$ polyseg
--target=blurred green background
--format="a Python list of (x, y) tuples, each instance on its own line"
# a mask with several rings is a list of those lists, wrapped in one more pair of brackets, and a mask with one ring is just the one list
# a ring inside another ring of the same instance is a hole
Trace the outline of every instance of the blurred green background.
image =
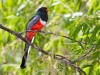
[[(93, 50), (87, 57), (76, 63), (79, 66), (85, 71), (87, 75), (100, 75), (100, 27), (100, 0), (0, 0), (0, 23), (6, 27), (16, 32), (20, 32), (25, 31), (26, 25), (29, 20), (35, 13), (38, 8), (42, 6), (45, 6), (50, 9), (49, 16), (49, 20), (46, 27), (42, 29), (44, 30), (42, 31), (48, 32), (52, 32), (58, 34), (64, 35), (73, 38), (74, 40), (72, 40), (58, 36), (52, 35), (51, 34), (37, 33), (36, 38), (35, 36), (34, 44), (35, 44), (40, 47), (49, 52), (53, 53), (60, 54), (66, 57), (70, 60), (74, 60), (78, 58), (82, 55), (86, 53), (92, 46), (92, 44), (96, 44), (95, 48)], [(0, 75), (81, 75), (75, 69), (70, 66), (66, 66), (65, 64), (51, 58), (52, 57), (47, 56), (36, 50), (32, 48), (28, 57), (27, 63), (27, 67), (23, 70), (19, 67), (21, 63), (22, 56), (24, 51), (24, 42), (22, 41), (18, 38), (11, 34), (0, 29)], [(84, 44), (80, 45), (73, 41), (76, 40), (81, 42), (85, 42), (88, 44)], [(23, 36), (25, 35), (24, 33)]]

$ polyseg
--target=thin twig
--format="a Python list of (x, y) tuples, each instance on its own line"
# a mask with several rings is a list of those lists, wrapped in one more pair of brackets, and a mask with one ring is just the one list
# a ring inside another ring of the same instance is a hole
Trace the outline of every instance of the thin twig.
[(65, 57), (61, 56), (62, 55), (58, 55), (54, 58), (58, 60), (59, 60), (64, 63), (67, 64), (68, 64), (74, 68), (76, 68), (79, 72), (81, 75), (86, 75), (86, 74), (81, 68), (77, 66), (72, 62)]
[(57, 36), (63, 37), (71, 40), (77, 42), (77, 43), (82, 45), (83, 44), (88, 44), (85, 42), (81, 42), (76, 40), (64, 35), (52, 33), (53, 32), (46, 32), (41, 30), (37, 31), (39, 30), (26, 30), (28, 31), (19, 32), (19, 34), (22, 34), (28, 32), (37, 32), (41, 33), (50, 34)]
[[(40, 48), (37, 46), (33, 44), (28, 41), (23, 37), (22, 38), (21, 34), (15, 32), (7, 28), (0, 24), (0, 28), (14, 35), (20, 39), (34, 48), (39, 51), (47, 55), (51, 56), (51, 54), (47, 52), (41, 48)], [(63, 56), (54, 54), (54, 57), (55, 59), (60, 61), (66, 64), (68, 64), (78, 70), (81, 75), (84, 74), (82, 75), (86, 75), (84, 71), (79, 67), (74, 64), (69, 60), (65, 57)]]
[(79, 61), (86, 57), (93, 49), (95, 46), (95, 45), (96, 44), (92, 45), (92, 47), (83, 55), (77, 59), (71, 62), (73, 62), (74, 63)]

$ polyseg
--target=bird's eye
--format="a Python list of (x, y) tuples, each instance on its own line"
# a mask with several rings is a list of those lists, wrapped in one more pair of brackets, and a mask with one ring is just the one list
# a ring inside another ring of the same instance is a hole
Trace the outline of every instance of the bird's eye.
[(44, 8), (41, 9), (44, 10)]

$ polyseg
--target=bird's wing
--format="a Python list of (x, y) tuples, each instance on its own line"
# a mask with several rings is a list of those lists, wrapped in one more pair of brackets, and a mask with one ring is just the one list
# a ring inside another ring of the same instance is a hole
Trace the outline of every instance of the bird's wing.
[(26, 29), (29, 30), (40, 20), (40, 16), (37, 15), (32, 18), (30, 20), (27, 25)]

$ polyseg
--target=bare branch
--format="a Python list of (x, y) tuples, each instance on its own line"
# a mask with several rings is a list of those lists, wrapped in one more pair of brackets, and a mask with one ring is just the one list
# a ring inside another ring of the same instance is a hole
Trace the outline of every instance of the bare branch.
[(72, 62), (65, 57), (60, 55), (56, 55), (55, 59), (56, 59), (66, 64), (68, 64), (77, 70), (78, 70), (81, 75), (86, 75), (86, 74), (81, 68), (77, 66)]
[(83, 55), (77, 59), (71, 62), (73, 62), (74, 63), (79, 61), (86, 57), (93, 49), (95, 46), (95, 45), (96, 44), (92, 45), (92, 47)]
[(36, 49), (47, 55), (49, 55), (48, 52), (45, 51), (33, 44), (28, 41), (23, 37), (19, 34), (7, 28), (0, 24), (0, 28), (14, 35), (19, 38), (23, 41), (31, 46)]
[[(32, 47), (41, 52), (47, 55), (51, 56), (51, 54), (47, 52), (41, 48), (40, 48), (37, 46), (33, 44), (28, 41), (23, 37), (21, 36), (21, 32), (20, 34), (13, 31), (7, 28), (0, 24), (0, 28), (14, 35), (23, 41), (28, 44)], [(69, 61), (66, 57), (60, 55), (54, 54), (54, 57), (55, 59), (60, 61), (61, 62), (62, 62), (66, 64), (68, 64), (73, 67), (77, 70), (78, 70), (81, 75), (84, 74), (82, 75), (86, 75), (84, 71), (79, 67), (74, 64), (73, 65), (73, 61), (72, 63), (70, 59)]]
[(39, 31), (35, 30), (26, 30), (28, 31), (20, 32), (18, 33), (21, 34), (28, 32), (37, 32), (41, 33), (50, 34), (57, 36), (63, 37), (73, 41), (77, 42), (77, 43), (82, 45), (83, 44), (88, 44), (85, 42), (81, 42), (71, 38), (72, 37), (64, 36), (66, 35), (56, 34), (51, 32), (47, 32), (40, 30)]

